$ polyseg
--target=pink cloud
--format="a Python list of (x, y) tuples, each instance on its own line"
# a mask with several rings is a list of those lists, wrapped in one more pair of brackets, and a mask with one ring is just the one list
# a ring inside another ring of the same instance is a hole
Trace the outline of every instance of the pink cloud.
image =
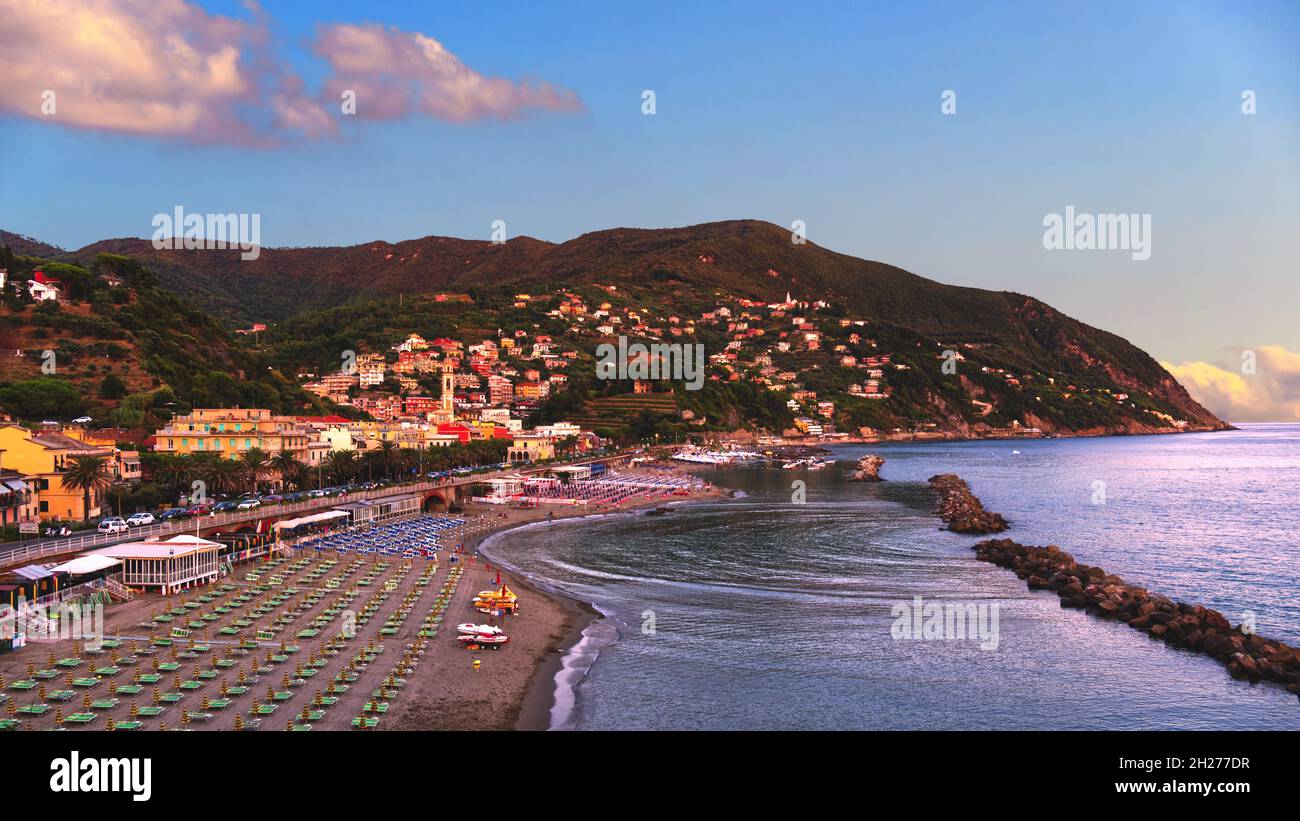
[(566, 112), (583, 111), (583, 105), (575, 93), (543, 81), (512, 81), (506, 78), (488, 77), (470, 68), (438, 41), (418, 32), (408, 32), (375, 24), (337, 24), (322, 26), (313, 51), (328, 62), (335, 73), (325, 83), (324, 98), (334, 102), (346, 89), (356, 92), (357, 116), (370, 119), (389, 119), (415, 114), (456, 122), (490, 118), (507, 119), (532, 109)]
[[(513, 117), (528, 109), (575, 111), (583, 107), (574, 93), (543, 82), (519, 82), (485, 76), (469, 68), (432, 37), (373, 25), (325, 25), (313, 48), (334, 70), (317, 96), (271, 52), (270, 22), (257, 4), (250, 1), (248, 21), (210, 13), (187, 0), (0, 0), (0, 112), (75, 128), (206, 143), (266, 146), (333, 135), (341, 123), (340, 94), (344, 88), (357, 92), (357, 117), (384, 120), (417, 114), (450, 121)], [(54, 92), (54, 114), (43, 110), (47, 91)]]
[[(241, 108), (257, 105), (259, 76), (246, 65), (245, 56), (265, 38), (258, 25), (216, 15), (181, 0), (0, 0), (0, 108), (6, 112), (78, 128), (216, 142), (255, 143), (263, 140), (240, 114)], [(54, 114), (49, 116), (41, 107), (46, 90), (54, 92)]]

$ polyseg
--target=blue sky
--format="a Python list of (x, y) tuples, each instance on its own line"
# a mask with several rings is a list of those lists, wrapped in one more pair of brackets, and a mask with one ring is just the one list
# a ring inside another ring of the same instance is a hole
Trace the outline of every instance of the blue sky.
[[(488, 77), (537, 78), (576, 95), (583, 110), (528, 109), (512, 117), (454, 121), (417, 114), (390, 121), (346, 120), (334, 134), (259, 148), (85, 128), (5, 110), (0, 92), (0, 227), (73, 248), (104, 237), (150, 235), (152, 216), (180, 204), (193, 212), (259, 212), (266, 246), (344, 244), (436, 234), (487, 238), (492, 220), (506, 219), (509, 232), (558, 241), (613, 226), (667, 226), (736, 218), (806, 222), (811, 241), (845, 253), (889, 262), (940, 281), (1030, 293), (1085, 321), (1119, 333), (1166, 362), (1230, 362), (1231, 348), (1269, 346), (1300, 352), (1296, 237), (1300, 211), (1300, 4), (1291, 3), (811, 3), (658, 3), (647, 5), (555, 1), (546, 3), (266, 2), (273, 54), (314, 93), (326, 82), (330, 67), (311, 49), (322, 25), (374, 23), (435, 38), (472, 70)], [(1058, 252), (1042, 248), (1042, 218), (1071, 204), (1081, 211), (1151, 213), (1152, 258), (1141, 263), (1118, 251)], [(205, 2), (206, 13), (250, 20), (239, 3)], [(939, 112), (944, 89), (957, 92), (956, 116)], [(1257, 114), (1240, 112), (1245, 88), (1257, 94)], [(657, 94), (657, 113), (641, 114), (641, 92)]]

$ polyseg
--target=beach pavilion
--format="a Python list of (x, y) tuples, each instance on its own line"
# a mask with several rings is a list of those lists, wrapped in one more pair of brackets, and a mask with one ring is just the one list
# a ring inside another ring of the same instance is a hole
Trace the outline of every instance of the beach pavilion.
[(91, 554), (120, 559), (122, 568), (121, 584), (135, 588), (157, 588), (164, 595), (216, 580), (220, 573), (219, 553), (222, 547), (220, 543), (189, 535), (180, 535), (164, 540), (149, 540), (119, 544), (95, 550)]

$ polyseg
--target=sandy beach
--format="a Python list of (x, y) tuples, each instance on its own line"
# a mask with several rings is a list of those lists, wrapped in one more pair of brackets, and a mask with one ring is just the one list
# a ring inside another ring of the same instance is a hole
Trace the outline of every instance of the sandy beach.
[[(0, 676), (24, 729), (51, 729), (59, 716), (90, 712), (96, 718), (78, 728), (101, 730), (132, 719), (132, 708), (164, 704), (162, 714), (144, 721), (143, 730), (179, 727), (188, 715), (190, 729), (236, 729), (236, 717), (251, 725), (253, 701), (276, 708), (262, 715), (260, 729), (281, 730), (307, 723), (315, 730), (347, 730), (358, 716), (377, 716), (380, 730), (469, 730), (546, 729), (554, 696), (554, 676), (596, 612), (581, 602), (547, 592), (475, 555), (478, 545), (489, 535), (536, 521), (606, 513), (720, 495), (715, 487), (686, 496), (637, 496), (614, 508), (583, 509), (560, 505), (523, 509), (473, 503), (465, 506), (464, 554), (456, 564), (443, 552), (435, 570), (433, 561), (346, 556), (303, 550), (292, 559), (242, 564), (222, 582), (168, 597), (148, 593), (105, 608), (103, 633), (120, 644), (92, 655), (84, 641), (34, 641), (21, 650), (0, 656)], [(470, 606), (476, 592), (493, 587), (498, 575), (519, 594), (520, 610), (502, 621), (510, 642), (498, 650), (469, 651), (457, 645), (456, 623), (486, 620)], [(405, 649), (417, 641), (421, 625), (456, 566), (462, 574), (445, 607), (442, 624), (382, 713), (374, 712), (374, 694), (388, 682)], [(356, 636), (329, 653), (340, 623), (335, 621), (310, 638), (297, 634), (332, 607), (362, 613), (370, 603), (373, 613), (356, 627)], [(249, 652), (236, 643), (277, 618), (285, 620), (274, 642)], [(150, 647), (151, 640), (169, 637), (173, 626), (202, 624), (168, 646)], [(257, 571), (282, 577), (280, 586), (256, 588), (245, 576)], [(218, 709), (224, 688), (238, 688), (241, 674), (247, 690)], [(266, 609), (241, 627), (235, 621), (256, 605)], [(143, 675), (147, 677), (138, 692), (118, 692)], [(24, 691), (11, 687), (18, 681), (35, 678), (39, 684)], [(354, 661), (365, 648), (379, 651), (368, 661)], [(317, 697), (338, 699), (326, 709), (317, 710)], [(64, 667), (55, 662), (79, 655), (82, 663)], [(22, 711), (35, 703), (49, 706), (39, 714)], [(232, 626), (241, 628), (234, 638), (219, 631)], [(381, 637), (379, 629), (396, 625), (395, 633)], [(292, 649), (286, 653), (274, 646), (280, 641)], [(342, 598), (349, 589), (358, 591), (354, 599)]]

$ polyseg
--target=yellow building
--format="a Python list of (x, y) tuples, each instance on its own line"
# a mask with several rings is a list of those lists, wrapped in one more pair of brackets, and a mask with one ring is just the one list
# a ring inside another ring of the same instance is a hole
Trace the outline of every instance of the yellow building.
[(315, 431), (290, 416), (279, 416), (266, 409), (195, 409), (189, 414), (177, 416), (156, 433), (155, 451), (175, 453), (216, 453), (227, 458), (234, 458), (251, 449), (258, 448), (270, 455), (286, 449), (302, 462), (309, 463), (309, 445), (317, 437)]
[(532, 462), (555, 459), (554, 440), (548, 436), (523, 435), (514, 437), (512, 446), (508, 449), (508, 463)]
[(22, 473), (35, 495), (35, 510), (41, 520), (80, 520), (100, 516), (103, 497), (93, 490), (90, 496), (90, 510), (86, 510), (84, 492), (80, 489), (64, 487), (63, 475), (77, 456), (96, 456), (104, 459), (109, 476), (114, 472), (115, 448), (87, 444), (58, 432), (35, 433), (16, 424), (0, 424), (0, 467)]

